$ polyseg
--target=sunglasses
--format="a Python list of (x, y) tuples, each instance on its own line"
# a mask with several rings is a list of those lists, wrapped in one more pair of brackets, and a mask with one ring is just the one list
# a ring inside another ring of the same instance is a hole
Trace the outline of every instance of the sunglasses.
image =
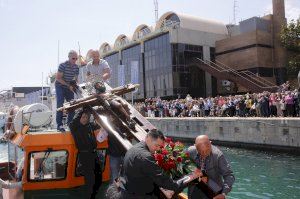
[(72, 58), (72, 60), (77, 60), (79, 58)]

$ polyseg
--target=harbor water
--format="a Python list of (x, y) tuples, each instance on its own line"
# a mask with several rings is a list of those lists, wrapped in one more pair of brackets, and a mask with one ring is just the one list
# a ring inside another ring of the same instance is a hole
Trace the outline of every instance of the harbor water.
[(230, 162), (235, 175), (236, 179), (233, 189), (230, 193), (228, 198), (235, 199), (246, 199), (250, 198), (267, 199), (283, 199), (300, 198), (300, 156), (283, 153), (276, 153), (242, 149), (240, 148), (234, 148), (220, 147)]
[[(247, 199), (251, 198), (264, 199), (285, 199), (300, 198), (300, 156), (283, 153), (278, 153), (266, 152), (236, 148), (220, 147), (220, 148), (231, 163), (236, 179), (233, 189), (227, 198), (234, 199)], [(7, 144), (0, 144), (0, 163), (7, 160)]]

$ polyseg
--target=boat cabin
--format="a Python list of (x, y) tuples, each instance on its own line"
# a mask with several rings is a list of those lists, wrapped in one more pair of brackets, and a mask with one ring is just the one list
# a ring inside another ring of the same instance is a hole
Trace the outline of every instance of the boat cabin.
[[(8, 143), (8, 150), (9, 162), (1, 164), (1, 178), (5, 180), (9, 180), (13, 181), (22, 180), (22, 191), (20, 188), (10, 189), (3, 189), (3, 194), (5, 199), (54, 199), (82, 199), (82, 185), (84, 185), (84, 179), (80, 172), (80, 166), (77, 160), (78, 153), (72, 136), (70, 132), (60, 133), (62, 132), (49, 131), (47, 132), (41, 132), (19, 133)], [(103, 169), (103, 183), (100, 189), (105, 189), (107, 186), (110, 178), (109, 163), (107, 152), (108, 144), (107, 139), (102, 142), (97, 144), (97, 153)], [(102, 198), (100, 192), (98, 198)]]

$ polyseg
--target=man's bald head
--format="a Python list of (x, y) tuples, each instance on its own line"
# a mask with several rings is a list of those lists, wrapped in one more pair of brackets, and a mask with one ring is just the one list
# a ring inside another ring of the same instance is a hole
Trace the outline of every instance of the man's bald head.
[(195, 144), (204, 142), (209, 141), (209, 137), (206, 135), (201, 135), (197, 136), (195, 140)]
[(196, 137), (195, 142), (195, 146), (198, 152), (201, 156), (203, 158), (207, 157), (211, 152), (211, 143), (208, 136), (206, 135), (200, 135)]

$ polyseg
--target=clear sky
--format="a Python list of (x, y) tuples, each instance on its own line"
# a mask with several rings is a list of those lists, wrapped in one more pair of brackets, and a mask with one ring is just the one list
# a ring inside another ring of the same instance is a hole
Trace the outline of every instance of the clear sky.
[[(58, 65), (58, 40), (60, 41), (59, 62), (67, 60), (67, 54), (70, 49), (78, 50), (78, 42), (80, 43), (82, 55), (85, 55), (89, 49), (98, 49), (103, 42), (113, 43), (117, 36), (123, 33), (128, 35), (132, 35), (136, 27), (141, 24), (154, 25), (155, 17), (153, 0), (44, 0), (0, 0), (0, 90), (9, 88), (12, 86), (40, 86), (42, 81), (42, 72), (46, 76), (51, 72), (56, 72)], [(228, 23), (233, 21), (233, 0), (158, 0), (159, 8), (159, 17), (164, 13), (168, 11), (173, 11)], [(271, 4), (273, 0), (237, 0), (236, 22), (255, 16), (261, 16), (271, 13), (272, 8)], [(297, 18), (300, 13), (300, 0), (286, 0), (286, 15), (288, 19)]]

